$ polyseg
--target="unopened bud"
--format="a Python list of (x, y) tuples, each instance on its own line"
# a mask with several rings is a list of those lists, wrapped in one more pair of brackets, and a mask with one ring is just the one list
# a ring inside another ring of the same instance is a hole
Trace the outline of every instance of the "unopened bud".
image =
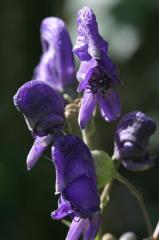
[(65, 117), (67, 121), (67, 126), (69, 133), (71, 133), (77, 136), (81, 137), (81, 132), (80, 128), (78, 124), (78, 119), (79, 109), (81, 104), (81, 100), (82, 99), (78, 98), (76, 99), (71, 103), (66, 105), (65, 110)]
[(121, 240), (137, 240), (136, 234), (132, 232), (129, 232), (122, 234), (120, 238), (118, 239)]
[(107, 233), (103, 235), (102, 240), (116, 240), (116, 239), (111, 233)]
[(65, 110), (65, 115), (66, 119), (69, 119), (67, 120), (71, 119), (78, 118), (79, 109), (81, 104), (81, 99), (77, 98), (79, 99), (76, 99), (75, 101), (71, 103), (66, 105)]

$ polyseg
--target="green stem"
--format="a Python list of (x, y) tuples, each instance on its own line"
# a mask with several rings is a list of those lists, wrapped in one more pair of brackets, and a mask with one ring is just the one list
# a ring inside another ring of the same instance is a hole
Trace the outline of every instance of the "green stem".
[(125, 185), (136, 198), (142, 210), (145, 221), (147, 228), (148, 233), (151, 238), (152, 238), (153, 232), (153, 230), (149, 215), (146, 207), (142, 196), (141, 194), (129, 181), (119, 174), (117, 174), (116, 179)]
[(71, 224), (72, 223), (64, 219), (61, 220), (61, 221), (65, 226), (70, 227)]
[[(114, 179), (112, 179), (112, 181), (106, 184), (102, 192), (100, 197), (101, 203), (101, 209), (103, 210), (107, 203), (109, 199), (109, 194), (113, 185)], [(113, 160), (116, 171), (116, 174), (118, 174), (117, 172), (120, 166), (120, 165), (119, 161), (115, 161), (115, 160), (112, 156), (112, 162)]]
[(88, 125), (83, 131), (82, 129), (82, 136), (83, 140), (87, 146), (91, 149), (95, 148), (94, 147), (94, 141), (93, 143), (94, 136), (93, 138), (95, 131), (95, 122), (93, 117), (92, 119)]
[(101, 210), (103, 210), (107, 203), (109, 199), (109, 193), (111, 189), (113, 182), (112, 180), (111, 182), (106, 184), (102, 192), (100, 197), (101, 203), (100, 208), (101, 206)]

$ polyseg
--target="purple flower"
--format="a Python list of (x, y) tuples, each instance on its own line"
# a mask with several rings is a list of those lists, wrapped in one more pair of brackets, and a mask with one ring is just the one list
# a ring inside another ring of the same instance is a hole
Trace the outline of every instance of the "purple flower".
[(49, 83), (55, 90), (62, 91), (65, 86), (74, 82), (75, 70), (74, 65), (74, 61), (72, 51), (72, 46), (70, 38), (64, 22), (60, 19), (55, 17), (48, 17), (42, 21), (41, 26), (41, 39), (42, 49), (43, 53), (38, 66), (36, 67), (34, 75), (34, 79), (45, 81)]
[(78, 12), (78, 17), (77, 21), (78, 25), (78, 35), (77, 39), (76, 44), (73, 50), (80, 60), (81, 64), (79, 70), (77, 74), (77, 78), (80, 83), (78, 89), (79, 92), (85, 92), (83, 97), (79, 114), (79, 123), (81, 128), (85, 128), (91, 117), (95, 108), (97, 103), (98, 103), (101, 114), (103, 118), (107, 121), (111, 121), (115, 120), (119, 117), (121, 110), (120, 104), (120, 100), (118, 94), (111, 88), (115, 85), (121, 83), (118, 77), (116, 67), (108, 56), (108, 43), (99, 35), (98, 28), (95, 15), (92, 10), (87, 7), (85, 7)]
[(60, 196), (58, 204), (58, 209), (51, 213), (52, 218), (58, 220), (63, 218), (69, 215), (73, 220), (71, 225), (66, 240), (74, 240), (78, 239), (83, 234), (85, 240), (94, 239), (97, 233), (100, 221), (100, 211), (99, 204), (100, 202), (96, 186), (96, 178), (94, 166), (92, 156), (88, 148), (81, 139), (75, 136), (67, 135), (57, 139), (55, 144), (52, 150), (52, 156), (54, 163), (56, 171), (56, 193), (60, 193)]
[(138, 111), (134, 111), (127, 114), (122, 118), (117, 127), (115, 137), (115, 142), (114, 157), (115, 159), (119, 159), (126, 168), (130, 170), (143, 170), (147, 169), (153, 165), (153, 161), (152, 157), (149, 156), (149, 139), (151, 135), (153, 135), (156, 130), (156, 125), (154, 121), (143, 113)]
[(64, 122), (64, 111), (63, 100), (61, 96), (51, 87), (45, 82), (36, 80), (31, 81), (26, 83), (21, 87), (19, 89), (14, 97), (14, 103), (17, 108), (24, 116), (29, 129), (32, 133), (33, 137), (36, 137), (35, 142), (29, 154), (27, 159), (27, 163), (28, 169), (31, 169), (48, 146), (53, 140), (54, 136), (59, 134), (63, 128)]

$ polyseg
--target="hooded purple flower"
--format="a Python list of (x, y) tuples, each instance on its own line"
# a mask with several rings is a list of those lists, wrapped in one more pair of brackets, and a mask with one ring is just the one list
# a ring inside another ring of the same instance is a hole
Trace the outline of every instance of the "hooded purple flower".
[(71, 41), (64, 22), (60, 19), (55, 17), (48, 17), (42, 21), (41, 26), (41, 39), (42, 49), (43, 53), (39, 64), (35, 70), (34, 79), (45, 81), (49, 83), (55, 90), (62, 91), (65, 86), (69, 84), (73, 83), (75, 74), (73, 54), (72, 53), (72, 46)]
[(51, 87), (45, 82), (36, 80), (31, 81), (26, 83), (21, 87), (19, 89), (14, 97), (14, 103), (17, 108), (24, 116), (29, 129), (32, 133), (35, 138), (35, 142), (28, 156), (27, 161), (28, 169), (31, 169), (38, 159), (42, 154), (47, 147), (53, 140), (54, 136), (60, 133), (64, 124), (64, 111), (63, 100), (59, 94)]
[(60, 193), (60, 196), (58, 205), (58, 209), (51, 214), (52, 218), (58, 220), (63, 218), (69, 215), (73, 220), (68, 233), (66, 240), (78, 240), (81, 235), (83, 234), (85, 240), (94, 239), (97, 233), (100, 221), (100, 210), (99, 206), (100, 200), (97, 192), (96, 183), (96, 178), (94, 166), (92, 156), (88, 148), (81, 139), (75, 136), (67, 135), (57, 139), (55, 144), (52, 150), (52, 156), (54, 163), (56, 171), (56, 193)]
[(98, 103), (101, 114), (103, 118), (107, 121), (111, 121), (115, 120), (119, 117), (120, 113), (120, 100), (118, 94), (111, 88), (115, 85), (121, 83), (118, 77), (116, 67), (108, 56), (108, 43), (99, 35), (98, 28), (95, 15), (92, 10), (87, 7), (85, 7), (78, 12), (78, 17), (77, 21), (78, 25), (78, 35), (77, 39), (76, 44), (73, 50), (80, 60), (81, 64), (79, 70), (77, 74), (77, 78), (80, 83), (78, 89), (79, 92), (84, 92), (84, 94), (79, 114), (79, 123), (81, 128), (85, 128), (91, 117), (95, 108), (96, 104)]
[(117, 127), (115, 137), (115, 142), (114, 157), (115, 159), (119, 159), (126, 168), (130, 170), (144, 170), (152, 166), (153, 165), (153, 161), (152, 157), (149, 156), (149, 139), (151, 135), (153, 135), (156, 130), (156, 125), (154, 121), (143, 113), (138, 111), (134, 111), (127, 114), (122, 118)]

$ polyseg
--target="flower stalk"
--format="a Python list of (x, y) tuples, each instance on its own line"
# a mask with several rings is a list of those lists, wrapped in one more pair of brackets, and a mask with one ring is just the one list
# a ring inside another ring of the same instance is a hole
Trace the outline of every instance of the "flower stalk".
[(147, 209), (142, 195), (128, 180), (121, 175), (119, 174), (117, 174), (116, 178), (119, 182), (123, 183), (136, 198), (140, 206), (143, 213), (144, 218), (146, 225), (148, 233), (150, 237), (151, 239), (153, 235), (153, 230), (151, 221), (150, 220), (149, 214)]
[(83, 140), (88, 147), (92, 150), (94, 149), (95, 145), (93, 139), (94, 139), (95, 131), (95, 122), (94, 117), (93, 117), (85, 129), (82, 129), (82, 136)]

